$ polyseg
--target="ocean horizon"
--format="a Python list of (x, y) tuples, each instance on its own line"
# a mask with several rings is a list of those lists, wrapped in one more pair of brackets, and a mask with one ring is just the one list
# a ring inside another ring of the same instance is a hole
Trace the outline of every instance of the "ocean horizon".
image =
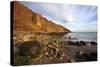
[(72, 33), (65, 34), (64, 38), (65, 37), (71, 37), (71, 40), (74, 41), (92, 41), (97, 42), (97, 32), (70, 32)]

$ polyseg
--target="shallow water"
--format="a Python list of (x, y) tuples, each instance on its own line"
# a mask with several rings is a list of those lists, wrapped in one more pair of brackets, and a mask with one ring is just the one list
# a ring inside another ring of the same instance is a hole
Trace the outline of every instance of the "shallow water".
[(68, 37), (66, 38), (70, 37), (72, 39), (70, 40), (77, 41), (93, 41), (97, 42), (97, 32), (73, 32), (71, 33), (65, 34), (64, 38), (65, 37)]

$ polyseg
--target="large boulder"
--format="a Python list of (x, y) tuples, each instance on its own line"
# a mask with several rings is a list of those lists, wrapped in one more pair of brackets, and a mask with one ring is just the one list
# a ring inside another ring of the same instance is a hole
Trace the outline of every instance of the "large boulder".
[(38, 57), (41, 53), (41, 50), (42, 48), (39, 42), (37, 41), (29, 41), (22, 43), (19, 48), (19, 52), (21, 56), (29, 56), (34, 59), (34, 58)]

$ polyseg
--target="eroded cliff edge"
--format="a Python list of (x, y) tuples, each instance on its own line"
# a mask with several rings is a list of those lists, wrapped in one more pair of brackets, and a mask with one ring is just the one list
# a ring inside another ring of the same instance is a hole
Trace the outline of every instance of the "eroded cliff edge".
[(13, 20), (13, 31), (25, 31), (40, 32), (72, 32), (70, 30), (66, 28), (61, 25), (56, 24), (53, 22), (47, 19), (41, 15), (35, 12), (33, 12), (33, 11), (22, 4), (16, 1), (13, 1), (12, 4), (13, 8), (12, 9), (13, 16), (12, 14)]

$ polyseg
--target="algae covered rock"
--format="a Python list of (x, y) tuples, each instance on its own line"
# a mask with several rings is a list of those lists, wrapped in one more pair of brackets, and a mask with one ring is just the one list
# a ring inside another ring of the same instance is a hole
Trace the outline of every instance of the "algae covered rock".
[(19, 48), (20, 55), (23, 56), (29, 56), (34, 59), (34, 58), (38, 57), (41, 53), (41, 48), (42, 50), (40, 43), (37, 41), (29, 41), (22, 43)]

